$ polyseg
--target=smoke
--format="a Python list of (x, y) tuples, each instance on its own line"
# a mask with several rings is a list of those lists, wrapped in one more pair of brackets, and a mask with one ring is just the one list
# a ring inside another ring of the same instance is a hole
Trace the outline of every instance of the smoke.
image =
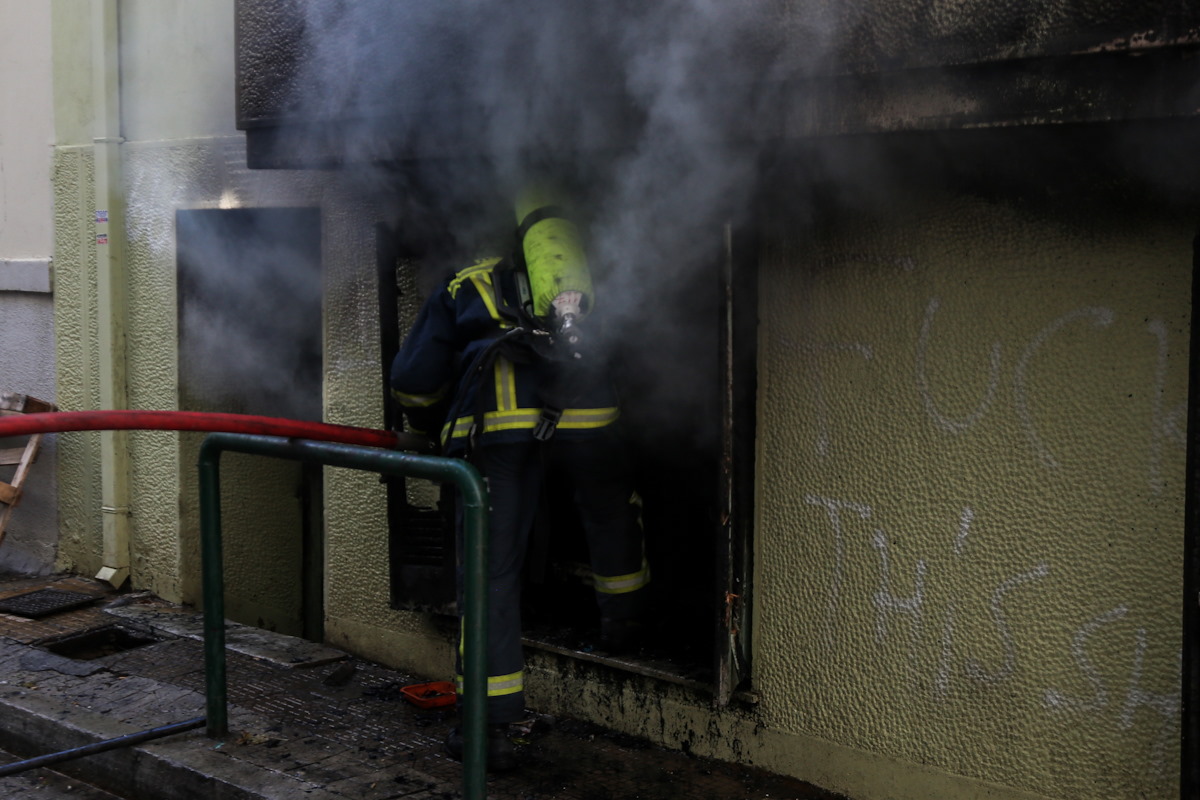
[[(904, 70), (1048, 51), (1072, 36), (1108, 41), (1110, 26), (1135, 28), (1155, 15), (1131, 10), (1127, 18), (1095, 21), (1054, 2), (1037, 3), (1025, 14), (972, 2), (897, 5), (898, 14), (882, 18), (861, 2), (684, 0), (583, 2), (468, 0), (297, 2), (304, 26), (286, 113), (299, 120), (336, 122), (336, 138), (317, 140), (319, 148), (333, 148), (358, 178), (363, 193), (409, 229), (420, 226), (437, 245), (439, 269), (504, 251), (515, 223), (511, 198), (529, 177), (549, 172), (573, 187), (588, 231), (588, 251), (598, 291), (596, 310), (613, 336), (597, 336), (644, 378), (638, 384), (644, 409), (671, 409), (653, 423), (706, 414), (707, 386), (716, 385), (713, 296), (724, 226), (754, 213), (763, 178), (782, 138), (811, 130), (837, 131), (839, 77), (870, 74), (875, 95), (862, 94), (846, 112), (849, 129), (916, 123), (929, 109), (886, 106), (906, 101)], [(895, 185), (954, 184), (962, 191), (1002, 191), (1020, 181), (1035, 190), (1048, 174), (1093, 173), (1104, 155), (1079, 155), (1076, 132), (1034, 137), (1044, 165), (1031, 156), (1027, 133), (909, 137), (852, 137), (788, 147), (806, 154), (789, 162), (786, 177), (772, 173), (772, 202), (794, 204), (780, 218), (804, 219), (819, 195), (845, 205), (885, 207), (896, 202)], [(989, 97), (948, 83), (945, 91), (985, 117)], [(876, 110), (863, 98), (877, 95), (885, 105)], [(811, 95), (802, 87), (815, 76)]]
[[(363, 190), (404, 216), (435, 228), (467, 258), (501, 243), (515, 225), (511, 199), (530, 176), (549, 174), (573, 187), (587, 231), (588, 253), (598, 290), (596, 307), (608, 333), (595, 337), (623, 360), (641, 359), (626, 371), (649, 377), (637, 382), (641, 407), (663, 410), (657, 424), (685, 418), (694, 430), (716, 429), (695, 421), (715, 399), (715, 292), (724, 228), (752, 205), (763, 147), (773, 141), (780, 123), (779, 85), (824, 65), (838, 20), (831, 12), (779, 2), (723, 2), (716, 0), (585, 3), (534, 0), (517, 4), (474, 0), (303, 2), (303, 45), (287, 111), (305, 121), (337, 121), (339, 154), (359, 178)], [(652, 364), (646, 356), (648, 341), (659, 349)]]
[(313, 209), (258, 208), (226, 210), (181, 210), (176, 214), (180, 385), (182, 406), (186, 408), (320, 420), (320, 318), (319, 214)]

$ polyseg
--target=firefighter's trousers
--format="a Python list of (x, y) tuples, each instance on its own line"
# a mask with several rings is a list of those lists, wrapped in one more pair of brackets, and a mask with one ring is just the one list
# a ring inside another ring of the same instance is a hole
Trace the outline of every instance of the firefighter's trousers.
[[(546, 468), (568, 477), (586, 538), (601, 617), (616, 620), (635, 619), (642, 614), (650, 572), (644, 558), (642, 533), (621, 449), (613, 436), (602, 434), (589, 439), (490, 445), (478, 447), (473, 462), (486, 480), (489, 494), (488, 595), (488, 721), (493, 724), (521, 720), (525, 707), (520, 607), (522, 571)], [(459, 602), (462, 609), (462, 569), (459, 565)], [(459, 553), (463, 551), (459, 509)], [(461, 646), (458, 673), (462, 676)]]

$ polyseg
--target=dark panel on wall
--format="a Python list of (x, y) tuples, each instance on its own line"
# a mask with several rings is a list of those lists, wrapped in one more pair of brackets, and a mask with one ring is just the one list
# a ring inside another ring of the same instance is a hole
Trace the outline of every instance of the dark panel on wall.
[(251, 167), (291, 167), (551, 151), (558, 155), (634, 148), (648, 130), (671, 128), (721, 142), (760, 142), (828, 134), (1161, 118), (1194, 115), (1200, 100), (1200, 5), (1183, 0), (1042, 0), (1035, 2), (964, 0), (881, 0), (799, 3), (777, 0), (700, 5), (612, 0), (606, 3), (486, 2), (459, 0), (237, 0), (237, 122), (248, 137)]
[(857, 70), (941, 66), (1008, 59), (1072, 54), (1095, 50), (1147, 49), (1195, 39), (1200, 12), (1185, 0), (1036, 0), (1001, 0), (997, 2), (929, 2), (925, 0), (878, 0), (843, 7), (842, 59), (857, 66)]

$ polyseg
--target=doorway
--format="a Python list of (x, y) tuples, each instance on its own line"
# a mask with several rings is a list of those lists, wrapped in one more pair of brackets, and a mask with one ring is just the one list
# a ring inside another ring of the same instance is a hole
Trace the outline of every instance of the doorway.
[[(314, 208), (179, 209), (176, 214), (179, 409), (184, 410), (237, 413), (310, 420), (321, 420), (321, 331), (320, 212)], [(223, 501), (231, 511), (224, 519), (228, 617), (236, 621), (317, 641), (323, 638), (323, 521), (320, 467), (230, 453), (223, 469)], [(195, 463), (201, 436), (181, 436), (181, 463)]]
[[(728, 702), (748, 676), (751, 583), (756, 333), (755, 240), (729, 226), (714, 232), (711, 265), (675, 288), (654, 319), (628, 331), (617, 344), (616, 373), (623, 427), (640, 503), (651, 575), (648, 642), (636, 654), (609, 661), (616, 667), (711, 689), (718, 705)], [(527, 559), (522, 615), (527, 646), (595, 660), (606, 660), (595, 648), (600, 631), (583, 534), (560, 478), (550, 474)], [(389, 484), (393, 607), (451, 615), (455, 613), (452, 511), (449, 494), (398, 478)], [(403, 338), (396, 309), (420, 305), (422, 261), (432, 250), (421, 242), (406, 241), (400, 232), (382, 225), (377, 231), (383, 389), (385, 397), (389, 365)], [(400, 422), (389, 403), (385, 425)]]

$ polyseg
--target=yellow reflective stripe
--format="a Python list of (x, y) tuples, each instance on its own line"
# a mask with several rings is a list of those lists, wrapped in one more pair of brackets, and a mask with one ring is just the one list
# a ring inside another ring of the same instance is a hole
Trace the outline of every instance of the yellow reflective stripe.
[(485, 413), (485, 420), (490, 421), (494, 421), (502, 424), (515, 421), (536, 420), (540, 413), (540, 409), (519, 409), (491, 411)]
[[(615, 422), (619, 415), (619, 410), (615, 407), (591, 409), (569, 409), (565, 410), (558, 424), (559, 428), (574, 429), (578, 430), (600, 428)], [(535, 427), (540, 417), (541, 409), (524, 409), (485, 412), (483, 433)], [(470, 427), (474, 420), (474, 415), (465, 416), (445, 425), (442, 432), (443, 441), (453, 438), (461, 438), (468, 435)]]
[(619, 415), (619, 409), (615, 407), (586, 409), (566, 409), (558, 424), (558, 428), (585, 429), (602, 427), (616, 421)]
[(458, 290), (460, 289), (463, 282), (471, 278), (481, 272), (490, 272), (491, 268), (501, 261), (499, 258), (480, 261), (473, 265), (458, 272), (446, 287), (452, 298), (456, 298)]
[(641, 569), (633, 574), (607, 577), (593, 574), (595, 589), (599, 592), (607, 594), (619, 594), (632, 592), (643, 588), (650, 583), (650, 571), (648, 563), (643, 557)]
[[(500, 412), (486, 412), (484, 432), (496, 432), (505, 430), (524, 429), (531, 429), (535, 426), (540, 415), (538, 410), (520, 409), (516, 411)], [(472, 415), (456, 419), (452, 430), (448, 422), (442, 432), (443, 443), (451, 438), (462, 438), (468, 435), (474, 419)]]
[(509, 430), (532, 429), (535, 425), (540, 414), (536, 415), (531, 420), (527, 414), (515, 414), (510, 412), (494, 416), (485, 413), (485, 421), (484, 432), (496, 432)]
[(511, 361), (502, 356), (497, 358), (494, 369), (496, 400), (497, 409), (502, 412), (513, 410), (517, 405), (515, 369)]
[[(499, 676), (487, 676), (487, 696), (492, 697), (512, 694), (523, 691), (523, 669), (516, 672)], [(465, 634), (465, 618), (460, 617), (459, 656), (463, 658)], [(456, 692), (461, 696), (464, 692), (465, 680), (463, 675), (459, 674), (456, 677)]]
[(473, 416), (468, 417), (463, 417), (450, 423), (446, 423), (443, 428), (440, 440), (444, 443), (453, 438), (460, 438), (464, 437), (468, 434), (470, 426), (473, 421)]
[(512, 694), (523, 691), (523, 670), (504, 676), (488, 676), (488, 697), (499, 696)]
[(502, 320), (497, 310), (494, 290), (491, 281), (491, 271), (480, 274), (474, 274), (470, 276), (470, 279), (475, 286), (486, 307), (491, 317), (498, 322)]
[[(517, 693), (523, 691), (523, 671), (501, 676), (488, 676), (487, 696), (492, 697), (503, 696)], [(456, 692), (462, 695), (465, 682), (464, 678), (461, 674), (456, 676)]]
[(448, 385), (431, 394), (409, 394), (392, 389), (392, 395), (395, 400), (406, 407), (428, 407), (434, 405), (445, 397), (448, 390)]

